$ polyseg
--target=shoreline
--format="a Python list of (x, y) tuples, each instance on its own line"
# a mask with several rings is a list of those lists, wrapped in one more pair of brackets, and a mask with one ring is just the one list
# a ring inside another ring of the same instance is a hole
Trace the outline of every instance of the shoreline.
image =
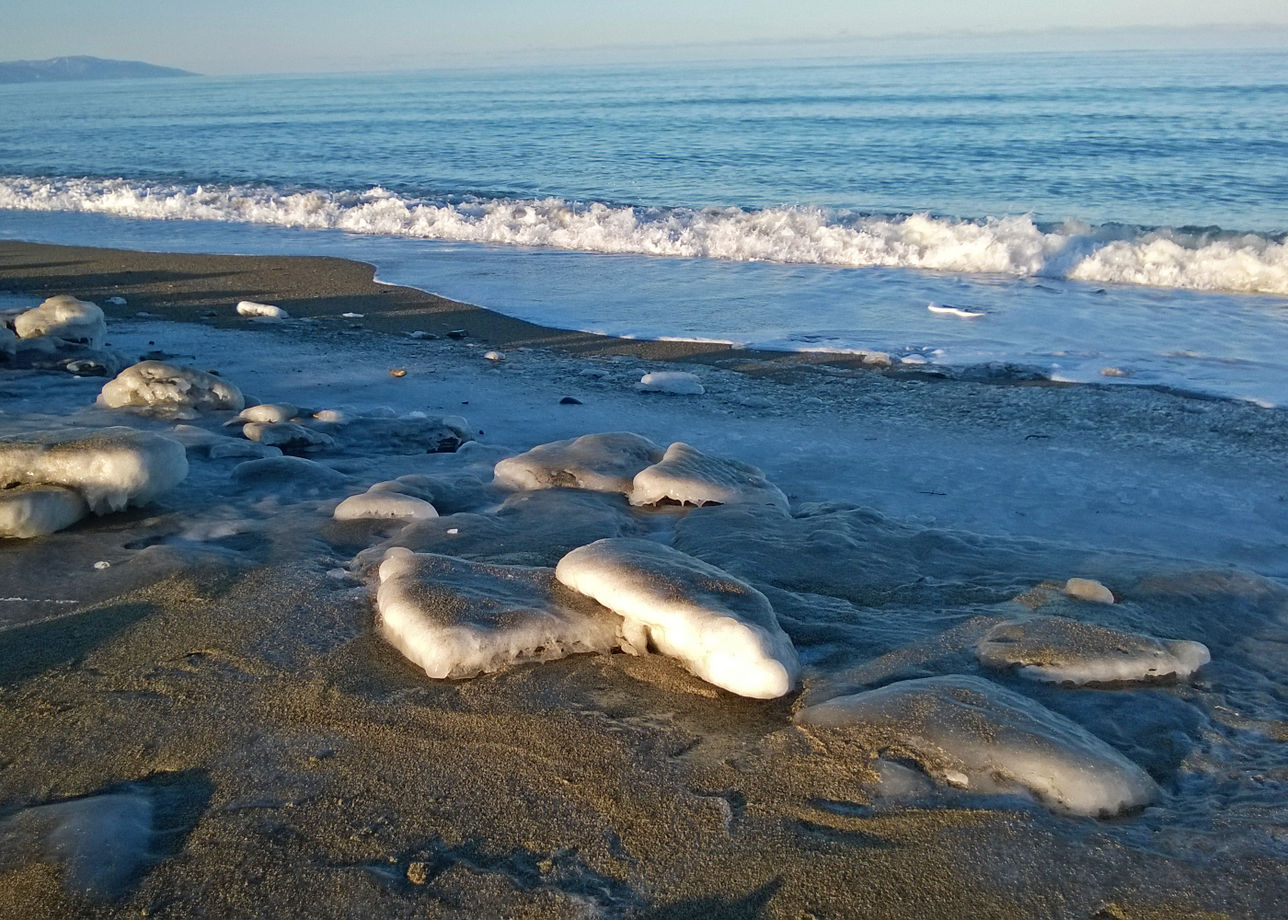
[[(45, 598), (51, 615), (0, 627), (0, 825), (22, 808), (122, 793), (149, 801), (163, 830), (124, 894), (96, 903), (65, 891), (54, 858), (9, 862), (0, 833), (0, 917), (149, 916), (718, 917), (1198, 916), (1208, 912), (1270, 916), (1285, 894), (1280, 862), (1255, 828), (1186, 823), (1183, 779), (1154, 812), (1104, 822), (1058, 816), (1031, 802), (940, 796), (890, 804), (873, 793), (870, 749), (791, 722), (811, 694), (973, 665), (973, 634), (1030, 572), (1097, 563), (1133, 590), (1141, 559), (1123, 553), (1154, 533), (1153, 562), (1184, 563), (1157, 546), (1205, 549), (1193, 580), (1140, 591), (1127, 616), (1157, 617), (1196, 592), (1253, 609), (1278, 597), (1266, 580), (1222, 583), (1224, 552), (1248, 570), (1282, 576), (1285, 502), (1279, 488), (1285, 413), (1128, 387), (1009, 386), (899, 374), (797, 371), (837, 356), (761, 354), (697, 343), (644, 342), (554, 331), (411, 289), (376, 284), (370, 265), (334, 259), (177, 255), (0, 242), (0, 286), (79, 295), (103, 305), (122, 349), (173, 348), (268, 398), (309, 405), (361, 391), (362, 401), (467, 416), (487, 437), (459, 454), (404, 453), (360, 434), (323, 456), (346, 475), (336, 491), (298, 497), (268, 484), (234, 485), (234, 461), (194, 456), (188, 482), (147, 509), (92, 520), (42, 539), (0, 546), (0, 598)], [(659, 655), (587, 654), (464, 680), (430, 681), (378, 635), (369, 585), (345, 565), (395, 529), (330, 519), (335, 501), (378, 480), (417, 471), (450, 483), (462, 528), (488, 525), (474, 558), (552, 566), (557, 543), (604, 527), (663, 534), (680, 526), (668, 510), (640, 518), (619, 497), (487, 493), (494, 459), (547, 440), (611, 426), (695, 442), (768, 468), (802, 512), (794, 541), (746, 548), (776, 534), (772, 521), (721, 531), (718, 509), (689, 540), (741, 561), (820, 658), (802, 692), (766, 704), (717, 691)], [(5, 381), (3, 421), (24, 425), (117, 421), (90, 405), (102, 379), (18, 373)], [(638, 394), (631, 383), (648, 361), (702, 364), (708, 395), (695, 399)], [(266, 300), (317, 323), (258, 325), (234, 314), (238, 299)], [(1162, 746), (1188, 744), (1188, 685), (1159, 719)], [(1248, 653), (1212, 684), (1274, 669)], [(926, 615), (925, 633), (889, 638), (899, 620)], [(851, 530), (808, 530), (831, 515), (860, 522)], [(121, 415), (119, 421), (164, 431), (174, 420)], [(1237, 637), (1213, 648), (1216, 668), (1237, 654)], [(860, 636), (850, 646), (826, 634), (840, 623)], [(422, 329), (439, 340), (367, 337)], [(504, 363), (484, 360), (481, 346), (513, 350)], [(1182, 770), (1163, 753), (1155, 766), (1166, 778)], [(222, 416), (195, 420), (222, 437)]]

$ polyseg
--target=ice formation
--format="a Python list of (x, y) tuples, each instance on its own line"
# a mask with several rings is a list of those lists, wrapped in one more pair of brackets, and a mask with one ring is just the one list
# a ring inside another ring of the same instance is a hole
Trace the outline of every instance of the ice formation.
[(1046, 682), (1074, 684), (1136, 682), (1174, 677), (1182, 680), (1211, 660), (1208, 648), (1199, 642), (1184, 640), (1166, 640), (1094, 626), (1064, 617), (1040, 616), (1022, 621), (1001, 623), (991, 629), (977, 644), (976, 652), (981, 663), (994, 668), (1017, 667), (1021, 676)]
[(144, 503), (176, 485), (187, 476), (188, 462), (184, 448), (178, 441), (125, 427), (112, 427), (98, 430), (69, 429), (0, 440), (0, 490), (23, 485), (62, 485), (77, 492), (93, 512), (101, 514)]
[(691, 505), (720, 504), (768, 505), (786, 513), (788, 509), (788, 498), (775, 486), (768, 482), (761, 470), (738, 461), (712, 457), (682, 442), (676, 442), (669, 446), (661, 461), (639, 472), (634, 478), (629, 498), (632, 505), (653, 505), (667, 500)]
[(85, 345), (97, 351), (105, 346), (106, 324), (103, 311), (95, 304), (64, 294), (48, 298), (39, 305), (18, 315), (14, 320), (14, 330), (20, 338), (27, 339), (47, 336)]
[(563, 487), (628, 494), (632, 491), (634, 478), (643, 469), (660, 461), (664, 453), (661, 447), (646, 438), (630, 432), (609, 432), (584, 435), (578, 438), (539, 445), (524, 453), (498, 461), (494, 469), (495, 482), (502, 487), (517, 490), (531, 490)]
[(396, 547), (388, 552), (380, 566), (377, 602), (385, 636), (400, 652), (434, 678), (461, 678), (494, 671), (519, 660), (553, 660), (578, 652), (609, 651), (616, 646), (616, 617), (596, 604), (559, 584), (549, 569), (475, 563), (447, 556), (420, 554)]
[(64, 529), (84, 517), (90, 510), (78, 493), (64, 486), (36, 484), (19, 486), (0, 490), (0, 538), (30, 538), (42, 536)]
[(235, 308), (238, 314), (245, 317), (275, 320), (281, 320), (289, 318), (289, 313), (279, 306), (249, 301), (240, 301)]
[(799, 675), (799, 660), (789, 637), (783, 632), (768, 600), (752, 586), (713, 566), (657, 542), (631, 538), (609, 538), (575, 549), (560, 560), (555, 571), (560, 582), (594, 599), (623, 617), (623, 649), (640, 655), (653, 648), (680, 661), (691, 673), (732, 693), (759, 699), (775, 699), (793, 690)]
[(148, 360), (128, 367), (103, 387), (98, 399), (99, 404), (108, 408), (140, 407), (149, 408), (191, 408), (201, 410), (225, 410), (240, 411), (244, 405), (244, 397), (236, 386), (212, 374), (155, 360)]
[(101, 900), (108, 900), (123, 895), (148, 862), (153, 834), (154, 805), (149, 797), (135, 792), (116, 792), (23, 809), (0, 823), (0, 868), (12, 868), (33, 860), (48, 860), (61, 864), (64, 887), (71, 893)]
[(1067, 580), (1063, 589), (1068, 596), (1082, 600), (1096, 603), (1109, 604), (1115, 603), (1114, 595), (1107, 587), (1097, 580), (1075, 577)]
[(1025, 790), (1053, 809), (1086, 816), (1110, 816), (1145, 805), (1158, 793), (1155, 783), (1142, 769), (1077, 724), (1031, 700), (982, 678), (953, 675), (902, 681), (873, 690), (834, 699), (799, 711), (796, 722), (808, 726), (855, 730), (880, 753), (911, 759), (934, 778), (951, 786), (991, 794)]
[(438, 517), (438, 512), (430, 502), (416, 496), (387, 487), (389, 483), (378, 483), (365, 492), (345, 498), (334, 510), (333, 516), (335, 520), (346, 521), (364, 519), (391, 519), (407, 521), (421, 521)]
[(320, 450), (334, 446), (335, 440), (328, 435), (291, 422), (259, 422), (253, 421), (243, 424), (242, 431), (247, 439), (264, 445), (276, 447), (285, 452), (290, 452)]
[(246, 460), (234, 467), (230, 474), (231, 479), (243, 489), (259, 493), (266, 493), (278, 496), (291, 495), (315, 495), (334, 492), (349, 484), (349, 477), (330, 467), (304, 458), (285, 456)]
[(302, 414), (300, 408), (291, 404), (277, 403), (275, 404), (259, 404), (247, 407), (240, 412), (236, 418), (224, 424), (228, 425), (250, 422), (272, 424), (288, 422)]
[(649, 372), (644, 375), (636, 386), (640, 390), (644, 392), (658, 392), (676, 395), (702, 395), (706, 392), (697, 375), (687, 372), (673, 371)]

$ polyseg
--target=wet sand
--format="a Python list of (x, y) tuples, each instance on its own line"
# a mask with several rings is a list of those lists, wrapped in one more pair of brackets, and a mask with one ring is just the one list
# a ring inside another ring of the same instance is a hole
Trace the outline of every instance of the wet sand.
[[(158, 554), (151, 577), (122, 577), (50, 617), (0, 632), (0, 822), (19, 808), (126, 789), (152, 801), (158, 830), (149, 859), (117, 898), (92, 900), (66, 892), (52, 858), (1, 863), (0, 916), (329, 917), (1126, 917), (1271, 916), (1286, 891), (1281, 862), (1244, 857), (1198, 861), (1125, 845), (1099, 822), (1054, 817), (1040, 808), (922, 807), (875, 809), (865, 796), (871, 753), (854, 740), (793, 726), (794, 697), (770, 703), (738, 699), (704, 684), (659, 657), (584, 656), (465, 681), (430, 682), (377, 636), (363, 586), (337, 582), (319, 560), (337, 556), (350, 535), (338, 530), (278, 537), (253, 566), (223, 566)], [(0, 245), (0, 289), (128, 300), (110, 311), (232, 325), (231, 305), (242, 298), (265, 301), (342, 329), (353, 311), (370, 331), (468, 332), (469, 342), (494, 348), (548, 347), (565, 356), (623, 354), (740, 365), (750, 361), (770, 377), (812, 359), (736, 353), (710, 346), (622, 341), (553, 331), (408, 289), (373, 284), (370, 267), (337, 260), (164, 255), (6, 243)], [(2, 595), (74, 579), (74, 569), (31, 542), (4, 548)], [(81, 539), (147, 536), (150, 519), (142, 512), (90, 524)]]

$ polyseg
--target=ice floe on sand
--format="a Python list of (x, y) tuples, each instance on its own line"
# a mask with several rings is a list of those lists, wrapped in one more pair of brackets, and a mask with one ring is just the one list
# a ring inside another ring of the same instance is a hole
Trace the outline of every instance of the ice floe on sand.
[(279, 306), (252, 301), (240, 301), (236, 306), (236, 311), (240, 316), (264, 320), (283, 320), (289, 318), (289, 313)]
[(953, 675), (901, 681), (873, 690), (837, 698), (800, 710), (796, 722), (811, 727), (859, 732), (867, 746), (887, 756), (910, 759), (942, 784), (979, 793), (1006, 794), (1024, 790), (1057, 810), (1085, 816), (1110, 816), (1146, 805), (1159, 793), (1156, 784), (1142, 769), (1077, 724), (1027, 698), (980, 677)]
[(239, 388), (215, 375), (194, 369), (156, 360), (147, 360), (128, 367), (103, 387), (98, 399), (99, 404), (108, 408), (114, 408), (222, 410), (241, 411), (246, 402)]
[(1039, 616), (1025, 620), (1001, 623), (994, 627), (979, 641), (976, 649), (980, 662), (991, 668), (1016, 668), (1021, 676), (1040, 681), (1080, 685), (1140, 682), (1170, 678), (1185, 679), (1211, 660), (1210, 651), (1202, 643), (1186, 640), (1161, 640), (1150, 636), (1124, 632), (1057, 616)]
[(623, 648), (638, 655), (652, 648), (681, 662), (692, 674), (741, 696), (770, 700), (794, 689), (800, 670), (797, 654), (764, 595), (750, 585), (698, 559), (652, 541), (633, 539), (605, 539), (577, 549), (561, 559), (555, 571), (559, 581), (593, 598), (622, 617)]
[(102, 349), (105, 343), (106, 331), (106, 321), (102, 310), (94, 303), (80, 300), (69, 295), (63, 294), (48, 298), (38, 306), (22, 313), (14, 318), (14, 330), (19, 338), (28, 339), (43, 337), (57, 338), (67, 342), (84, 345), (91, 349)]
[(787, 513), (788, 499), (779, 489), (767, 480), (760, 469), (739, 461), (709, 456), (681, 441), (670, 445), (659, 462), (640, 471), (634, 478), (630, 494), (631, 505), (654, 505), (666, 501), (689, 505), (724, 504), (766, 505)]
[(379, 567), (378, 609), (385, 637), (432, 678), (461, 678), (494, 671), (518, 661), (555, 659), (577, 652), (610, 651), (616, 644), (615, 618), (589, 599), (560, 585), (550, 569), (486, 564), (392, 548)]
[(539, 445), (519, 455), (503, 459), (496, 464), (494, 472), (497, 485), (512, 489), (574, 488), (605, 492), (631, 493), (636, 475), (644, 469), (660, 461), (664, 453), (663, 449), (648, 439), (630, 432), (611, 432), (584, 435), (576, 438)]
[(15, 487), (28, 487), (13, 499), (11, 524), (30, 527), (34, 522), (50, 523), (68, 518), (75, 504), (69, 498), (43, 487), (59, 487), (73, 491), (83, 502), (85, 509), (101, 515), (147, 502), (181, 482), (189, 472), (186, 452), (179, 442), (154, 434), (123, 427), (99, 429), (68, 429), (0, 439), (0, 494), (6, 494)]

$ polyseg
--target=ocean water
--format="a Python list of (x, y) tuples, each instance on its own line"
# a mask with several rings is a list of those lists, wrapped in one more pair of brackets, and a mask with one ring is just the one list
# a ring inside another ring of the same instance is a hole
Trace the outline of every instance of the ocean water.
[(0, 87), (0, 232), (9, 237), (179, 250), (333, 253), (374, 262), (380, 276), (551, 325), (636, 336), (708, 339), (775, 348), (887, 352), (899, 360), (955, 366), (1001, 362), (1024, 365), (1058, 379), (1156, 384), (1279, 405), (1288, 400), (1288, 308), (1288, 52), (1006, 54), (939, 59), (831, 59), (347, 75), (206, 78)]

